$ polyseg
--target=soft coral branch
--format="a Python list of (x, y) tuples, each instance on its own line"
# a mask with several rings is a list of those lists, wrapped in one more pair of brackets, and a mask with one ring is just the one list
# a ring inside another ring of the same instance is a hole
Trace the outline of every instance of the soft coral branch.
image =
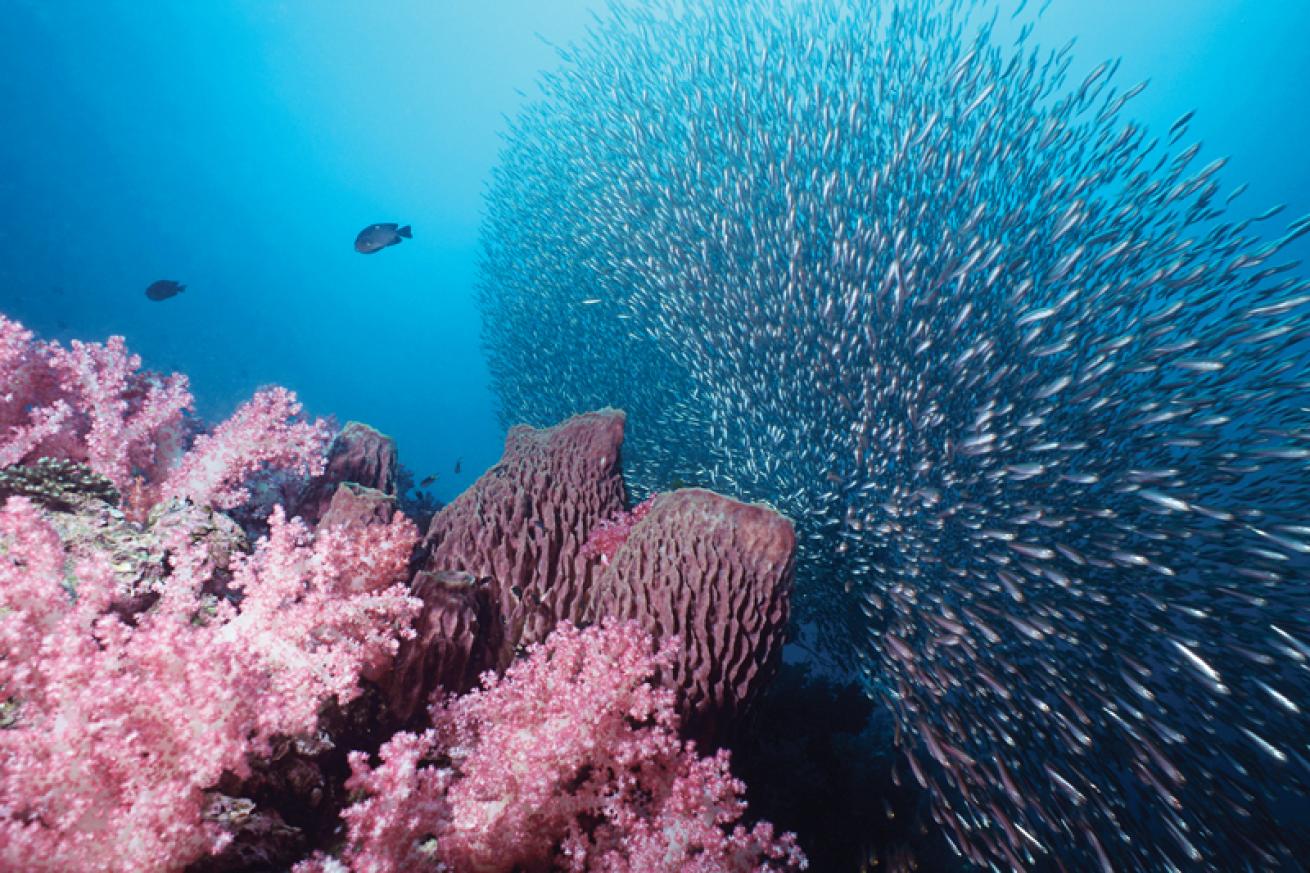
[(11, 427), (0, 445), (0, 468), (20, 463), (26, 458), (37, 452), (38, 448), (63, 433), (74, 410), (63, 400), (55, 400), (50, 405), (37, 408), (31, 412), (27, 423)]
[(233, 568), (244, 598), (240, 606), (201, 597), (213, 569), (206, 545), (181, 530), (170, 545), (170, 575), (155, 606), (128, 622), (108, 610), (117, 583), (103, 555), (82, 562), (71, 559), (53, 526), (32, 503), (16, 498), (0, 509), (0, 695), (10, 700), (12, 723), (0, 732), (0, 868), (39, 871), (132, 871), (177, 869), (222, 846), (226, 837), (204, 818), (207, 791), (226, 772), (249, 774), (249, 756), (267, 754), (274, 734), (299, 735), (315, 729), (319, 708), (332, 697), (343, 703), (357, 693), (360, 673), (388, 658), (419, 606), (398, 583), (417, 532), (406, 520), (339, 533), (332, 539), (314, 542), (302, 524), (274, 514), (270, 534)]
[(72, 408), (60, 397), (59, 383), (50, 367), (48, 347), (35, 341), (31, 332), (18, 323), (0, 315), (0, 467), (22, 462), (71, 426)]
[(618, 550), (628, 540), (634, 526), (646, 517), (659, 493), (652, 495), (629, 510), (620, 511), (614, 517), (600, 521), (590, 532), (582, 548), (582, 553), (585, 557), (598, 558), (607, 566)]
[(323, 421), (307, 422), (300, 419), (302, 408), (293, 393), (283, 388), (275, 387), (260, 391), (210, 434), (200, 435), (183, 460), (169, 475), (162, 487), (162, 496), (184, 498), (193, 502), (226, 509), (239, 505), (250, 497), (242, 484), (247, 477), (268, 465), (287, 468), (307, 477), (321, 472), (324, 464), (323, 451), (331, 435)]
[(165, 376), (142, 370), (140, 357), (129, 352), (122, 337), (112, 336), (103, 344), (74, 341), (67, 347), (38, 341), (21, 325), (0, 315), (0, 455), (0, 467), (48, 456), (83, 462), (112, 481), (129, 500), (129, 513), (141, 519), (154, 503), (171, 497), (225, 509), (235, 508), (250, 496), (242, 483), (265, 467), (282, 467), (305, 476), (320, 472), (329, 435), (325, 421), (304, 421), (295, 394), (280, 387), (260, 391), (210, 434), (203, 434), (183, 453), (192, 420), (186, 417), (193, 404), (186, 377), (179, 374)]
[(772, 871), (804, 868), (805, 860), (790, 834), (777, 837), (766, 823), (749, 829), (737, 823), (745, 811), (744, 786), (729, 774), (727, 753), (698, 759), (693, 745), (679, 740), (673, 692), (654, 684), (656, 671), (668, 662), (672, 648), (652, 655), (652, 640), (637, 624), (628, 622), (579, 630), (565, 623), (500, 677), (485, 675), (482, 689), (433, 707), (434, 728), (420, 735), (400, 733), (382, 747), (380, 765), (372, 768), (363, 754), (353, 755), (351, 787), (365, 797), (343, 813), (351, 832), (345, 859), (357, 873), (388, 873), (412, 868), (493, 871), (554, 867), (576, 871), (668, 871)]
[(141, 358), (128, 352), (123, 336), (111, 336), (104, 345), (73, 340), (68, 349), (51, 345), (49, 352), (51, 364), (71, 402), (85, 420), (81, 428), (87, 465), (122, 489), (131, 481), (134, 467), (139, 468), (153, 461), (157, 444), (165, 433), (181, 428), (183, 414), (193, 406), (186, 376), (179, 374), (162, 376), (140, 370)]

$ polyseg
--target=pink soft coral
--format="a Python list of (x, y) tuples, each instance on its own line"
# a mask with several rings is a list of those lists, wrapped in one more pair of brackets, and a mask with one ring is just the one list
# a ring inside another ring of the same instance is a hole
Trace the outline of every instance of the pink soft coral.
[(60, 434), (70, 422), (73, 411), (70, 405), (56, 394), (57, 381), (50, 367), (46, 346), (34, 341), (33, 335), (20, 324), (0, 316), (0, 467), (22, 462)]
[(38, 341), (18, 323), (0, 316), (0, 421), (0, 467), (48, 456), (83, 462), (112, 481), (126, 495), (129, 513), (140, 519), (159, 500), (178, 497), (228, 510), (249, 496), (241, 483), (264, 466), (284, 467), (306, 476), (320, 472), (329, 435), (326, 423), (300, 421), (301, 407), (292, 393), (278, 387), (260, 391), (211, 434), (200, 436), (184, 457), (182, 451), (187, 431), (186, 413), (194, 406), (185, 375), (164, 376), (141, 370), (141, 359), (127, 350), (123, 337), (113, 336), (104, 344), (73, 341), (68, 348)]
[(585, 557), (600, 558), (603, 564), (607, 565), (630, 535), (633, 527), (647, 515), (658, 494), (653, 494), (629, 511), (621, 511), (612, 518), (600, 521), (591, 531), (581, 550)]
[(0, 465), (14, 463), (39, 455), (57, 456), (84, 462), (122, 489), (130, 483), (134, 468), (157, 474), (159, 464), (167, 461), (157, 455), (156, 448), (180, 428), (184, 413), (193, 406), (185, 376), (175, 374), (167, 377), (141, 370), (141, 358), (128, 352), (122, 337), (112, 337), (104, 344), (73, 341), (68, 348), (38, 341), (19, 324), (0, 316), (0, 383), (7, 387), (0, 401)]
[(269, 536), (234, 566), (235, 583), (245, 595), (240, 607), (200, 597), (212, 570), (207, 549), (183, 533), (171, 544), (169, 577), (157, 605), (128, 622), (108, 610), (116, 584), (104, 557), (74, 563), (52, 526), (34, 505), (15, 497), (0, 510), (0, 690), (9, 724), (0, 733), (0, 869), (67, 871), (175, 870), (223, 845), (224, 835), (204, 819), (205, 793), (225, 771), (247, 774), (249, 755), (268, 753), (271, 736), (313, 731), (319, 707), (331, 697), (344, 701), (356, 693), (359, 674), (387, 660), (418, 606), (400, 584), (416, 533), (399, 515), (392, 524), (337, 531), (312, 542), (305, 527), (274, 513)]
[(300, 420), (302, 409), (293, 393), (283, 388), (274, 387), (260, 391), (210, 434), (200, 435), (181, 462), (169, 475), (162, 488), (162, 496), (187, 498), (194, 503), (229, 509), (242, 503), (250, 496), (240, 483), (266, 464), (294, 470), (304, 476), (321, 473), (324, 462), (322, 451), (331, 435), (322, 421), (311, 423)]
[(353, 755), (351, 787), (367, 796), (344, 812), (351, 834), (346, 860), (357, 873), (385, 873), (410, 868), (484, 872), (542, 868), (548, 864), (574, 871), (766, 871), (804, 868), (804, 858), (790, 835), (776, 837), (767, 823), (749, 830), (737, 823), (745, 809), (742, 784), (729, 776), (727, 752), (704, 760), (677, 737), (673, 693), (652, 683), (669, 652), (651, 655), (652, 639), (633, 622), (579, 630), (565, 623), (502, 676), (485, 675), (483, 689), (433, 707), (434, 728), (421, 735), (399, 734), (381, 748), (381, 765), (371, 768), (362, 754)]
[(134, 468), (156, 473), (158, 465), (165, 462), (155, 450), (166, 434), (179, 432), (184, 412), (193, 406), (186, 377), (177, 373), (166, 377), (140, 371), (141, 358), (128, 352), (123, 337), (113, 335), (104, 345), (73, 340), (68, 350), (53, 344), (48, 349), (50, 363), (66, 396), (66, 401), (77, 411), (72, 426), (82, 437), (87, 465), (122, 488), (130, 481)]

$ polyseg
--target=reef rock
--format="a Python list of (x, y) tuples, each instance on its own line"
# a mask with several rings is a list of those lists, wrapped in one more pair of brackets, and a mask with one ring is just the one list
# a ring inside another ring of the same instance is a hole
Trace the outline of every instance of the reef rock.
[[(70, 555), (81, 560), (107, 558), (116, 578), (119, 592), (112, 607), (126, 616), (149, 608), (169, 576), (169, 552), (181, 542), (204, 543), (211, 572), (204, 594), (226, 596), (230, 562), (234, 554), (249, 550), (248, 541), (238, 525), (225, 514), (178, 500), (165, 501), (153, 509), (145, 525), (127, 520), (121, 510), (100, 498), (84, 495), (71, 504), (47, 503), (47, 517), (58, 532)], [(67, 504), (68, 509), (52, 508)]]
[(579, 621), (589, 612), (587, 598), (598, 565), (580, 554), (592, 527), (624, 508), (624, 487), (620, 470), (620, 452), (626, 416), (619, 410), (608, 409), (579, 415), (547, 430), (518, 425), (509, 431), (502, 459), (433, 519), (424, 541), (421, 569), (433, 574), (457, 570), (488, 581), (502, 616), (503, 636), (496, 665), (503, 668), (512, 658), (516, 648), (541, 641), (560, 620)]
[(396, 501), (394, 497), (376, 489), (367, 487), (354, 482), (341, 482), (337, 487), (317, 524), (320, 529), (333, 526), (359, 527), (377, 523), (387, 524), (395, 513)]
[(364, 683), (362, 694), (343, 706), (331, 700), (320, 710), (316, 734), (275, 738), (270, 755), (250, 759), (250, 770), (244, 777), (228, 771), (209, 795), (210, 807), (205, 816), (233, 837), (224, 850), (187, 867), (187, 873), (227, 873), (258, 870), (289, 870), (304, 854), (305, 847), (334, 839), (340, 810), (351, 801), (343, 780), (349, 771), (349, 751), (374, 747), (384, 735), (380, 715), (385, 711), (379, 690), (370, 683)]
[(276, 810), (261, 810), (247, 798), (235, 798), (212, 793), (205, 817), (232, 837), (219, 853), (207, 856), (187, 867), (185, 873), (240, 873), (253, 870), (287, 869), (305, 854), (307, 845), (304, 833), (299, 829), (288, 825)]
[(657, 497), (646, 517), (639, 521), (599, 577), (592, 598), (591, 619), (635, 619), (659, 641), (677, 634), (681, 644), (667, 683), (678, 692), (684, 734), (707, 749), (721, 743), (776, 671), (785, 639), (793, 577), (796, 539), (792, 523), (767, 505), (742, 503), (704, 489), (684, 489)]
[(397, 452), (394, 440), (365, 424), (353, 421), (346, 424), (333, 440), (329, 449), (325, 471), (308, 483), (296, 504), (293, 515), (298, 515), (310, 524), (316, 524), (328, 510), (340, 484), (350, 482), (393, 496), (396, 492), (396, 479), (398, 467)]
[(111, 481), (84, 464), (64, 459), (43, 457), (28, 465), (12, 465), (0, 469), (0, 504), (12, 496), (26, 497), (52, 510), (71, 512), (99, 503), (114, 507), (120, 504), (120, 494)]

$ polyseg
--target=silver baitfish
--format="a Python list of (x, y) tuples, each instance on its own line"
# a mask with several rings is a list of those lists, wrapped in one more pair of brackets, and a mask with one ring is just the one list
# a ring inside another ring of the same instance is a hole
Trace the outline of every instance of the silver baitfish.
[(1291, 868), (1310, 784), (1310, 479), (1310, 284), (1288, 252), (1310, 223), (1236, 213), (1222, 169), (1185, 140), (1191, 115), (1155, 134), (1126, 117), (1139, 86), (1119, 84), (1115, 61), (1078, 76), (1069, 48), (1042, 50), (1028, 25), (1002, 39), (990, 3), (965, 0), (708, 0), (701, 4), (618, 3), (542, 82), (542, 97), (512, 120), (488, 196), (480, 277), (485, 346), (505, 421), (548, 425), (572, 413), (614, 404), (630, 413), (624, 467), (639, 492), (681, 476), (782, 508), (797, 521), (801, 546), (798, 615), (894, 714), (903, 756), (930, 796), (944, 837), (967, 862), (1006, 870), (1053, 863), (1065, 870), (1222, 870)]

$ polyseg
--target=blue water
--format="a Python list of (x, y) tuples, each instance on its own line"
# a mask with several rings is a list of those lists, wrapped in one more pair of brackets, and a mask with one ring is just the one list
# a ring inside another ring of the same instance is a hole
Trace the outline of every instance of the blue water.
[[(187, 372), (204, 416), (223, 417), (258, 385), (275, 382), (295, 389), (314, 413), (365, 420), (397, 437), (404, 459), (419, 477), (439, 471), (438, 494), (449, 499), (498, 457), (501, 442), (478, 346), (478, 323), (471, 293), (482, 182), (497, 156), (497, 132), (554, 52), (533, 34), (539, 30), (565, 37), (583, 27), (584, 7), (545, 11), (529, 0), (498, 3), (496, 14), (459, 12), (455, 3), (244, 3), (85, 3), (74, 10), (40, 2), (6, 3), (0, 28), (0, 85), (5, 117), (0, 145), (0, 309), (48, 338), (99, 338), (120, 332), (152, 368)], [(414, 241), (366, 258), (351, 248), (356, 232), (369, 223), (395, 220), (414, 225)], [(159, 304), (146, 300), (143, 288), (159, 277), (187, 283), (186, 294)], [(453, 462), (463, 456), (463, 475), (453, 476)]]
[[(479, 345), (473, 288), (482, 187), (498, 153), (498, 134), (532, 91), (535, 74), (557, 63), (548, 41), (564, 44), (582, 35), (596, 2), (500, 0), (488, 5), (433, 0), (371, 4), (337, 2), (105, 3), (56, 4), (18, 0), (5, 4), (0, 32), (0, 168), (0, 309), (46, 337), (99, 339), (120, 332), (151, 368), (188, 372), (202, 415), (220, 418), (262, 383), (281, 383), (296, 390), (314, 413), (367, 421), (398, 438), (403, 460), (419, 477), (439, 471), (436, 493), (447, 500), (496, 459), (502, 439)], [(1288, 201), (1290, 216), (1310, 210), (1310, 121), (1304, 111), (1310, 72), (1310, 5), (1296, 0), (1165, 0), (1094, 3), (1054, 0), (1038, 28), (1041, 43), (1054, 48), (1077, 35), (1077, 68), (1122, 55), (1122, 82), (1151, 79), (1133, 114), (1159, 131), (1190, 107), (1199, 110), (1191, 132), (1207, 144), (1206, 154), (1233, 157), (1225, 177), (1249, 181), (1251, 207)], [(365, 258), (352, 250), (353, 235), (368, 223), (394, 220), (414, 225), (414, 240)], [(157, 278), (175, 278), (190, 287), (180, 298), (152, 304), (141, 292)], [(1292, 254), (1310, 254), (1309, 237)]]

